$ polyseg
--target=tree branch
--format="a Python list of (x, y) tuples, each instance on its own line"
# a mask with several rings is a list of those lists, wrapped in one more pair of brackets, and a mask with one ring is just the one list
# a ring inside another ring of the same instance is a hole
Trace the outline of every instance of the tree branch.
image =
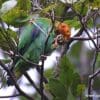
[[(75, 37), (71, 37), (72, 40), (76, 40), (83, 41), (92, 40), (88, 37), (76, 36)], [(93, 36), (90, 38), (95, 39), (100, 38), (100, 35), (96, 36)]]
[(93, 86), (92, 82), (95, 77), (99, 74), (100, 74), (100, 70), (99, 68), (96, 72), (91, 75), (89, 75), (88, 85), (88, 100), (92, 100), (92, 97), (89, 96), (90, 94), (91, 96), (92, 84)]
[(41, 55), (41, 59), (42, 65), (40, 65), (41, 71), (40, 76), (41, 74), (40, 79), (40, 86), (41, 96), (41, 100), (45, 100), (44, 97), (44, 88), (43, 83), (44, 71), (44, 62), (46, 59), (47, 58), (43, 55)]
[[(27, 63), (28, 63), (35, 67), (39, 74), (41, 74), (41, 70), (39, 65), (35, 63), (32, 63), (34, 62), (27, 60), (29, 59), (25, 59), (22, 55), (18, 54), (20, 55), (16, 55), (18, 56)], [(46, 84), (48, 82), (46, 78), (43, 76), (43, 80)]]
[(21, 94), (16, 94), (14, 95), (4, 96), (0, 96), (0, 98), (9, 98), (21, 96)]
[(12, 80), (16, 88), (19, 92), (21, 94), (27, 98), (29, 100), (35, 100), (33, 98), (29, 96), (21, 90), (19, 86), (18, 86), (16, 81), (13, 76), (13, 75), (10, 71), (0, 59), (0, 64), (2, 68), (6, 71)]
[[(41, 92), (34, 82), (30, 77), (27, 72), (24, 74), (24, 75), (31, 84), (36, 90), (40, 95), (42, 95)], [(49, 99), (43, 94), (44, 95), (44, 99), (47, 100)]]

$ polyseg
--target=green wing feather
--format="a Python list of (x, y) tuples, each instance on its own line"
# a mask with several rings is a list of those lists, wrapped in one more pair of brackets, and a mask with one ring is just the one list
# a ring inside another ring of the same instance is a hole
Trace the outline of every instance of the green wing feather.
[[(20, 53), (22, 54), (24, 58), (29, 60), (35, 63), (38, 63), (39, 59), (41, 55), (42, 53), (43, 55), (44, 49), (45, 49), (46, 54), (51, 52), (53, 50), (52, 46), (52, 42), (53, 42), (55, 36), (54, 32), (50, 33), (50, 36), (47, 43), (46, 48), (45, 47), (45, 42), (47, 38), (49, 30), (51, 29), (51, 24), (49, 19), (41, 18), (37, 19), (35, 19), (37, 20), (32, 23), (34, 24), (29, 23), (29, 25), (28, 25), (24, 28), (20, 37), (18, 48)], [(17, 78), (18, 78), (27, 70), (31, 67), (30, 65), (21, 59), (19, 59), (16, 64), (15, 67), (14, 72)], [(35, 31), (37, 32), (35, 36), (32, 36), (35, 34), (32, 34), (32, 30), (33, 32), (36, 28), (40, 31)]]

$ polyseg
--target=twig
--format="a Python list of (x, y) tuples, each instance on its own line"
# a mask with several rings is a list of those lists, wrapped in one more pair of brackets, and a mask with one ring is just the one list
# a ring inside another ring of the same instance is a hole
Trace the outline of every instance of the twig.
[[(83, 41), (92, 40), (88, 37), (76, 36), (75, 37), (71, 37), (71, 39), (76, 40)], [(95, 39), (100, 38), (100, 35), (96, 36), (93, 36), (90, 38)]]
[(93, 67), (93, 74), (95, 71), (95, 66), (97, 59), (98, 55), (98, 51), (99, 50), (95, 51), (94, 55), (93, 64), (92, 63)]
[[(39, 72), (40, 75), (41, 70), (38, 64), (34, 63), (33, 62), (23, 57), (22, 55), (18, 54), (18, 55), (14, 55), (14, 57), (18, 57), (20, 58), (27, 63), (35, 67), (34, 68), (36, 68), (37, 71)], [(13, 55), (10, 53), (9, 52), (3, 51), (5, 54), (9, 55), (12, 59)], [(48, 83), (47, 79), (45, 77), (43, 79), (45, 83)], [(33, 67), (32, 68), (33, 68)]]
[(41, 96), (41, 100), (44, 100), (43, 90), (44, 90), (43, 82), (44, 70), (44, 62), (42, 61), (41, 71), (40, 76), (41, 74), (40, 79), (40, 86)]
[(50, 34), (53, 30), (55, 26), (55, 19), (54, 10), (52, 8), (52, 12), (51, 10), (50, 14), (52, 25), (52, 26), (49, 32), (48, 31), (48, 35), (47, 38), (45, 42), (44, 53), (44, 55), (46, 51), (46, 47), (50, 36)]
[(45, 100), (44, 97), (44, 92), (43, 94), (44, 88), (43, 83), (44, 71), (44, 62), (46, 59), (47, 58), (43, 55), (41, 55), (41, 59), (42, 65), (40, 66), (41, 70), (40, 76), (41, 74), (40, 79), (40, 86), (41, 96), (41, 100)]
[(98, 48), (95, 42), (90, 35), (85, 26), (84, 25), (84, 30), (87, 34), (89, 38), (90, 38), (96, 49), (98, 49)]
[[(36, 90), (41, 96), (41, 92), (34, 82), (30, 77), (27, 72), (23, 75), (28, 79), (28, 80), (31, 84)], [(44, 95), (44, 99), (47, 100), (49, 99), (43, 94)]]
[(13, 77), (13, 75), (10, 71), (0, 59), (0, 64), (2, 68), (6, 71), (12, 80), (16, 88), (19, 92), (21, 94), (29, 100), (35, 100), (33, 98), (29, 96), (21, 90), (19, 86), (18, 86), (16, 81)]
[[(43, 80), (45, 83), (49, 83), (48, 82), (47, 78), (43, 76)], [(36, 67), (36, 69), (40, 75), (41, 71), (40, 67)]]
[(92, 81), (99, 73), (100, 75), (100, 70), (99, 68), (96, 72), (91, 75), (89, 75), (88, 86), (88, 100), (92, 100), (92, 99), (91, 95), (90, 97), (92, 88), (93, 83), (92, 85)]
[[(97, 45), (92, 37), (87, 30), (88, 29), (87, 24), (87, 22), (95, 13), (91, 14), (89, 14), (89, 15), (81, 18), (80, 21), (80, 22), (82, 26), (84, 31), (85, 31), (89, 38), (92, 42), (96, 50), (95, 53), (97, 55), (94, 56), (93, 67), (93, 75), (94, 76), (96, 75), (94, 74), (95, 68), (95, 64), (97, 59), (98, 53), (98, 49), (99, 49)], [(91, 78), (91, 76), (89, 76), (88, 87), (88, 95), (90, 95), (91, 95), (93, 82), (93, 77)], [(92, 100), (93, 98), (89, 96), (88, 96), (88, 100)], [(96, 37), (97, 37), (96, 40), (98, 38), (98, 34)]]
[[(97, 45), (96, 44), (92, 38), (87, 30), (86, 24), (89, 19), (86, 17), (84, 21), (84, 16), (83, 18), (80, 16), (79, 15), (80, 22), (84, 30), (88, 36), (90, 38), (96, 49), (98, 49)], [(90, 16), (89, 15), (89, 17), (90, 17)], [(87, 19), (86, 20), (86, 18), (87, 18)]]
[(73, 7), (73, 5), (71, 8), (79, 19), (80, 22), (84, 30), (87, 34), (89, 38), (90, 38), (96, 49), (98, 49), (97, 45), (96, 44), (92, 38), (87, 30), (86, 24), (87, 22), (91, 17), (97, 13), (97, 11), (88, 15), (87, 15), (84, 17), (83, 17), (76, 11), (75, 10)]
[(39, 94), (41, 94), (40, 90), (39, 90), (34, 82), (30, 77), (26, 71), (24, 74), (24, 75), (31, 84), (36, 90)]
[[(20, 54), (15, 56), (19, 57), (27, 63), (31, 64), (32, 66), (36, 67), (37, 71), (39, 72), (41, 76), (40, 81), (40, 90), (41, 96), (41, 100), (45, 100), (43, 99), (47, 100), (48, 99), (44, 96), (43, 89), (44, 91), (43, 84), (44, 80), (47, 84), (47, 81), (43, 74), (44, 72), (44, 60), (46, 59), (45, 56), (41, 56), (42, 65), (40, 67), (39, 65), (32, 62), (26, 59), (21, 55)], [(26, 74), (24, 75), (29, 78)], [(31, 80), (28, 81), (33, 82)], [(35, 88), (36, 88), (36, 87), (35, 86)], [(39, 91), (38, 90), (38, 92), (39, 92)]]
[(100, 72), (96, 71), (98, 72), (95, 72), (95, 66), (98, 55), (98, 51), (95, 51), (94, 55), (93, 64), (92, 63), (93, 67), (93, 74), (91, 75), (89, 75), (88, 87), (88, 100), (92, 100), (93, 98), (89, 96), (89, 94), (90, 96), (92, 92), (92, 88), (94, 80), (93, 80), (95, 76), (96, 78), (96, 75)]
[(0, 98), (9, 98), (21, 96), (21, 94), (16, 94), (14, 95), (4, 96), (0, 96)]
[(98, 75), (100, 71), (96, 71), (95, 73), (95, 67), (98, 55), (98, 49), (97, 49), (94, 54), (93, 65), (92, 63), (93, 67), (92, 65), (93, 69), (93, 74), (89, 76), (88, 87), (88, 100), (92, 100), (93, 98), (89, 96), (89, 94), (90, 96), (92, 92), (92, 88), (94, 80), (93, 79)]
[(15, 56), (22, 58), (21, 59), (27, 63), (28, 63), (34, 66), (35, 67), (39, 67), (39, 65), (35, 63), (33, 63), (33, 62), (29, 60), (24, 58), (22, 55), (19, 54)]
[(97, 29), (97, 44), (98, 50), (100, 48), (99, 45), (99, 36), (98, 38), (99, 34), (99, 31), (100, 33), (98, 26)]
[[(20, 55), (16, 55), (18, 56), (27, 63), (28, 63), (35, 67), (38, 72), (40, 73), (38, 74), (41, 74), (41, 70), (39, 65), (35, 63), (32, 63), (34, 62), (27, 60), (29, 59), (25, 59), (22, 55), (18, 54)], [(48, 82), (46, 78), (43, 76), (43, 80), (46, 84)]]

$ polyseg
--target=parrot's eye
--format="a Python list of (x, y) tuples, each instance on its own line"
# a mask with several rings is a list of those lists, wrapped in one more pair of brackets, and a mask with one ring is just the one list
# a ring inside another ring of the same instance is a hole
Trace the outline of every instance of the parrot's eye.
[(67, 30), (66, 33), (69, 33), (69, 30)]

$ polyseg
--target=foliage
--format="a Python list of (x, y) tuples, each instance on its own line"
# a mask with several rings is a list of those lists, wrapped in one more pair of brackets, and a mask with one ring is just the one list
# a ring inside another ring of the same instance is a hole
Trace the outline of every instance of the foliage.
[(86, 15), (88, 8), (88, 3), (89, 5), (88, 0), (80, 0), (80, 1), (75, 3), (74, 6), (74, 10), (75, 8), (77, 12), (84, 16), (85, 15)]
[[(29, 20), (33, 18), (34, 19), (40, 17), (51, 19), (57, 21), (64, 22), (68, 24), (72, 27), (75, 27), (75, 29), (79, 29), (84, 28), (82, 29), (94, 27), (94, 22), (95, 18), (100, 15), (95, 15), (89, 16), (100, 8), (100, 0), (78, 0), (77, 2), (71, 3), (66, 2), (62, 4), (61, 0), (37, 0), (36, 4), (35, 4), (34, 0), (33, 1), (33, 7), (31, 1), (32, 0), (17, 0), (17, 5), (11, 8), (8, 6), (9, 10), (5, 9), (3, 13), (1, 13), (0, 14), (0, 48), (3, 52), (8, 53), (3, 59), (0, 59), (5, 65), (8, 65), (12, 67), (12, 61), (17, 60), (15, 55), (14, 56), (15, 58), (13, 58), (12, 54), (14, 54), (16, 54), (17, 50), (17, 45), (19, 41), (19, 33), (12, 30), (9, 27), (11, 25), (15, 27), (18, 27), (20, 32), (20, 27), (22, 27), (29, 22)], [(48, 79), (48, 83), (45, 85), (44, 90), (47, 90), (50, 94), (51, 97), (52, 95), (53, 100), (75, 100), (78, 98), (84, 100), (84, 92), (87, 88), (85, 87), (89, 87), (85, 84), (89, 80), (84, 80), (87, 81), (83, 84), (84, 79), (84, 75), (83, 77), (80, 76), (81, 72), (80, 74), (77, 69), (82, 66), (81, 65), (81, 52), (83, 44), (84, 43), (79, 41), (73, 44), (68, 52), (68, 54), (63, 56), (60, 60), (58, 65), (57, 66), (59, 70), (58, 74), (60, 74), (56, 77), (54, 73), (54, 69), (49, 69), (48, 71), (44, 72), (44, 76)], [(3, 73), (4, 69), (0, 69), (0, 83), (5, 86), (6, 82), (5, 74)], [(90, 63), (94, 60), (92, 55), (95, 50), (95, 48), (93, 52), (92, 50), (92, 54), (89, 50), (86, 50), (90, 53), (89, 55), (86, 51), (87, 59)], [(96, 69), (98, 69), (100, 65), (100, 53), (98, 53), (95, 63), (93, 65), (96, 66)], [(1, 12), (2, 6), (5, 2), (6, 3), (11, 0), (0, 0), (0, 12)], [(94, 83), (94, 87), (98, 88), (99, 86), (100, 80), (97, 78)], [(38, 96), (37, 92), (33, 97), (37, 98), (35, 99), (40, 99), (40, 95)], [(79, 38), (81, 37), (81, 33), (80, 33), (76, 36)], [(8, 26), (8, 28), (6, 28), (4, 24), (5, 22)], [(21, 98), (22, 100), (26, 99), (23, 95)], [(54, 11), (54, 15), (52, 15), (52, 11)], [(36, 8), (34, 11), (34, 4)], [(83, 20), (88, 19), (86, 22)], [(69, 43), (70, 39), (66, 42)], [(92, 65), (92, 63), (91, 66), (86, 66), (90, 68)], [(74, 38), (70, 38), (73, 40), (74, 42)], [(100, 50), (96, 50), (97, 53)], [(88, 59), (91, 58), (92, 60)], [(56, 23), (51, 23), (54, 24)], [(86, 78), (88, 77), (87, 75)]]
[(85, 89), (84, 84), (81, 84), (80, 79), (80, 78), (79, 74), (75, 71), (76, 69), (66, 56), (65, 56), (61, 59), (60, 64), (60, 66), (59, 64), (60, 70), (59, 77), (55, 78), (52, 76), (49, 80), (49, 82), (47, 86), (49, 91), (50, 91), (54, 98), (54, 100), (67, 100), (69, 94), (71, 94), (74, 99), (78, 96), (79, 96), (83, 93), (84, 89)]
[(69, 25), (71, 26), (69, 27), (75, 27), (77, 30), (80, 26), (80, 23), (77, 18), (72, 19), (66, 20), (64, 22), (68, 24)]
[(16, 40), (17, 42), (17, 34), (13, 31), (9, 29), (8, 28), (6, 32), (3, 28), (0, 28), (0, 48), (4, 49), (2, 50), (10, 51), (10, 50), (14, 51), (16, 47), (15, 42)]
[(16, 6), (17, 7), (15, 7), (9, 11), (4, 15), (2, 17), (3, 22), (4, 21), (9, 25), (17, 26), (17, 27), (22, 25), (25, 23), (21, 23), (18, 21), (20, 21), (27, 18), (29, 14), (30, 8), (30, 0), (26, 0), (23, 2), (22, 0), (18, 0), (18, 2)]

